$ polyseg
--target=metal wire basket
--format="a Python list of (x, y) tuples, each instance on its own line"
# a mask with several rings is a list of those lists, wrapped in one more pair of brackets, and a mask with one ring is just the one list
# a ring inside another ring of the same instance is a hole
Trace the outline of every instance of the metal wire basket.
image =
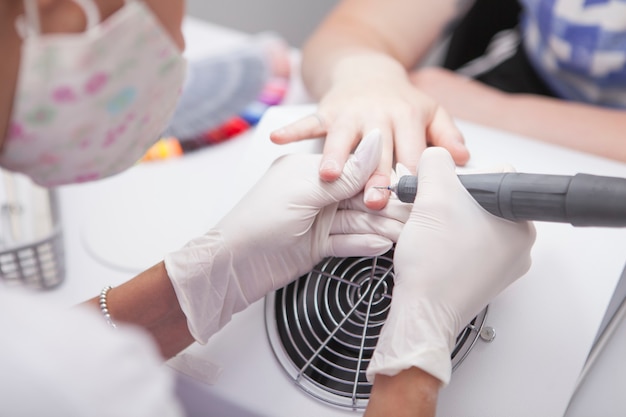
[(2, 171), (3, 183), (0, 210), (1, 225), (0, 248), (0, 280), (8, 285), (23, 285), (30, 288), (47, 290), (56, 287), (64, 281), (65, 271), (63, 236), (58, 208), (58, 202), (54, 191), (41, 188), (31, 182), (26, 177)]

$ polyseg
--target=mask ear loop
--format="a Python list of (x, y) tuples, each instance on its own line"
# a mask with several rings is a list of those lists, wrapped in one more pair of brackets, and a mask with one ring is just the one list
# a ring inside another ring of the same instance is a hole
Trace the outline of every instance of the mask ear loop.
[[(25, 14), (17, 17), (15, 23), (15, 27), (18, 34), (22, 39), (32, 36), (40, 36), (41, 30), (37, 0), (23, 0)], [(101, 18), (100, 11), (94, 0), (73, 0), (82, 10), (85, 16), (86, 22), (86, 31), (94, 27), (99, 23)]]
[(36, 36), (40, 34), (41, 30), (39, 16), (37, 0), (23, 0), (24, 8), (24, 15), (17, 16), (15, 23), (15, 27), (18, 34), (22, 39), (32, 36)]
[(85, 31), (90, 29), (97, 25), (100, 21), (101, 17), (99, 8), (94, 0), (73, 0), (83, 11), (85, 15), (86, 21), (86, 27)]

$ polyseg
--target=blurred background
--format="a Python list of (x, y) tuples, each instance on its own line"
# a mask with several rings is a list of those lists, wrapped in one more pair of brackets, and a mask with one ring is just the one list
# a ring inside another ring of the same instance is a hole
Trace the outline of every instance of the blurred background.
[(339, 0), (317, 0), (311, 1), (277, 0), (187, 0), (187, 8), (188, 14), (215, 24), (239, 30), (251, 34), (270, 30), (278, 33), (294, 47), (300, 47), (302, 43), (322, 19)]

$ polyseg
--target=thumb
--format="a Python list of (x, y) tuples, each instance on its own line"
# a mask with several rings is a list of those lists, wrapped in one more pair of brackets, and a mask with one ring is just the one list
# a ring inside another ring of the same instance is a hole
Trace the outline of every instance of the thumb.
[(425, 150), (422, 155), (420, 160), (418, 172), (418, 195), (422, 198), (430, 196), (441, 196), (460, 185), (455, 169), (455, 164), (449, 152), (445, 149), (441, 147), (430, 147)]
[(354, 196), (363, 190), (367, 181), (373, 173), (378, 165), (382, 154), (382, 143), (381, 134), (379, 129), (375, 129), (364, 136), (353, 154), (348, 160), (345, 165), (341, 175), (338, 179), (332, 182), (328, 182), (323, 185), (328, 199), (327, 204), (343, 200)]

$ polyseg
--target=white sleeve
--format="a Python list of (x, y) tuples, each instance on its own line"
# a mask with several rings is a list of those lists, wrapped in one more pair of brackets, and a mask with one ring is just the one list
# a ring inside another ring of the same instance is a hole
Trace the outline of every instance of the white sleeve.
[(170, 369), (164, 365), (151, 339), (138, 329), (120, 326), (116, 329), (110, 328), (97, 312), (77, 307), (61, 311), (56, 307), (46, 306), (41, 297), (0, 286), (0, 397), (0, 415), (17, 417), (42, 415), (72, 417), (100, 417), (109, 416), (124, 417), (183, 416), (183, 411), (174, 394), (174, 379)]

